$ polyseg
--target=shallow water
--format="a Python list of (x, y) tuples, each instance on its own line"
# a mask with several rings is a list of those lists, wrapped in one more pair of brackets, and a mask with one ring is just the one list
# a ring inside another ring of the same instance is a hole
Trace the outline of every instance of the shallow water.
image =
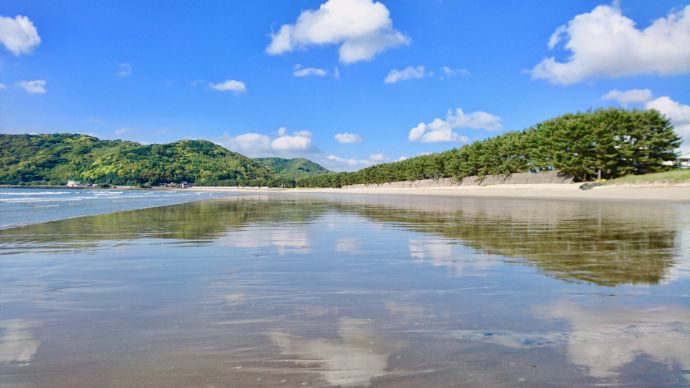
[(690, 377), (690, 205), (480, 199), (297, 195), (237, 197), (58, 221), (0, 231), (0, 385), (17, 386), (366, 386), (582, 386), (599, 385), (686, 386)]
[(0, 188), (0, 229), (16, 226), (82, 216), (108, 213), (182, 203), (204, 199), (226, 197), (231, 193), (218, 193), (187, 191), (138, 190), (96, 189), (60, 189)]

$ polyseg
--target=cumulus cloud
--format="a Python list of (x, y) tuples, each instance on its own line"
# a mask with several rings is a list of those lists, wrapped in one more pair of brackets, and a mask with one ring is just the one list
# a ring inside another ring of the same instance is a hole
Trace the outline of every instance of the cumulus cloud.
[(347, 158), (338, 156), (332, 154), (327, 156), (324, 163), (336, 169), (345, 167), (345, 169), (350, 169), (366, 167), (386, 161), (390, 159), (382, 153), (373, 153), (366, 159)]
[(459, 135), (453, 130), (458, 129), (474, 129), (497, 130), (502, 128), (501, 117), (485, 112), (481, 111), (466, 113), (460, 108), (456, 108), (456, 111), (448, 110), (445, 120), (440, 118), (436, 118), (429, 123), (420, 123), (409, 131), (408, 139), (412, 141), (417, 141), (425, 143), (444, 142), (460, 142), (464, 143), (468, 141), (467, 137)]
[(305, 151), (310, 149), (311, 145), (311, 133), (308, 131), (298, 131), (291, 135), (287, 135), (285, 127), (279, 129), (279, 136), (271, 142), (271, 149), (278, 152), (293, 151)]
[(389, 84), (394, 84), (400, 81), (415, 79), (421, 79), (432, 76), (433, 72), (426, 71), (425, 67), (421, 65), (413, 67), (414, 66), (408, 66), (400, 70), (396, 69), (392, 69), (384, 79), (384, 83)]
[(673, 100), (667, 96), (663, 96), (647, 102), (644, 107), (647, 109), (654, 109), (666, 116), (672, 123), (678, 133), (684, 138), (686, 151), (690, 146), (690, 105), (685, 105)]
[(247, 89), (245, 83), (241, 81), (233, 80), (227, 80), (217, 83), (209, 83), (209, 87), (215, 90), (222, 92), (232, 92), (237, 95), (245, 93)]
[(30, 53), (40, 44), (41, 40), (36, 28), (30, 19), (25, 16), (18, 15), (14, 18), (0, 16), (0, 42), (8, 51), (17, 56)]
[(123, 63), (119, 63), (118, 65), (118, 69), (116, 73), (117, 76), (122, 77), (126, 77), (132, 74), (133, 68), (131, 64), (125, 62)]
[(217, 143), (233, 151), (253, 157), (258, 156), (300, 154), (318, 152), (311, 142), (311, 133), (308, 131), (297, 131), (289, 135), (286, 128), (281, 127), (276, 137), (272, 138), (268, 135), (256, 133), (246, 133), (235, 136), (232, 136), (226, 133), (217, 141)]
[(386, 158), (384, 154), (382, 153), (377, 153), (370, 155), (369, 160), (373, 161), (374, 162), (380, 162), (385, 160)]
[(361, 142), (362, 140), (361, 136), (358, 134), (346, 132), (342, 133), (337, 133), (335, 136), (335, 140), (342, 144), (352, 144)]
[(651, 90), (647, 89), (632, 89), (623, 91), (616, 90), (612, 90), (602, 97), (603, 100), (614, 100), (622, 104), (639, 103), (646, 102), (652, 99), (652, 94)]
[(441, 70), (446, 77), (452, 77), (458, 75), (464, 76), (470, 74), (469, 70), (462, 68), (453, 68), (446, 66), (442, 66)]
[(644, 29), (637, 29), (634, 21), (622, 14), (620, 9), (614, 5), (600, 5), (588, 13), (577, 15), (565, 25), (558, 27), (549, 39), (548, 48), (553, 49), (563, 42), (563, 47), (571, 53), (566, 62), (559, 62), (553, 57), (545, 58), (530, 71), (534, 79), (544, 79), (556, 84), (572, 84), (586, 79), (604, 77), (617, 77), (644, 74), (670, 75), (690, 72), (690, 5), (676, 12), (671, 12), (668, 16), (657, 19)]
[(329, 0), (320, 6), (318, 10), (307, 10), (302, 12), (294, 24), (285, 24), (281, 26), (277, 33), (273, 34), (269, 45), (266, 50), (269, 55), (278, 55), (300, 49), (321, 45), (339, 45), (339, 61), (348, 64), (371, 59), (386, 49), (409, 44), (410, 40), (406, 35), (394, 29), (389, 11), (382, 3), (369, 0)]
[(19, 81), (17, 85), (24, 90), (29, 94), (43, 94), (47, 93), (46, 86), (46, 80), (29, 80), (27, 81)]
[(303, 67), (299, 64), (294, 67), (293, 74), (296, 77), (303, 77), (312, 76), (323, 77), (328, 74), (327, 70), (321, 68), (307, 67)]

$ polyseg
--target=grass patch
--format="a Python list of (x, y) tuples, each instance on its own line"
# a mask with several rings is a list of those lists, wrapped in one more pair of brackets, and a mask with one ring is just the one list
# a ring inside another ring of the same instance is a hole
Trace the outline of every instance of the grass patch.
[(677, 169), (664, 172), (639, 175), (629, 175), (607, 181), (606, 184), (637, 184), (660, 183), (690, 183), (690, 169)]

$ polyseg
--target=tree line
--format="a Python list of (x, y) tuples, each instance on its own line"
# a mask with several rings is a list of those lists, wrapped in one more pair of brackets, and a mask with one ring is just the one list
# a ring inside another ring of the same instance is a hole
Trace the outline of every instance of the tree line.
[(446, 178), (453, 178), (459, 181), (468, 176), (506, 175), (519, 172), (535, 172), (556, 170), (573, 177), (578, 181), (613, 178), (631, 174), (644, 174), (668, 170), (677, 157), (676, 150), (681, 145), (681, 140), (668, 119), (655, 110), (630, 110), (610, 108), (591, 111), (566, 114), (537, 124), (525, 130), (509, 132), (444, 152), (420, 156), (397, 162), (380, 164), (352, 172), (328, 173), (301, 178), (294, 183), (300, 187), (339, 187), (357, 184), (377, 184), (388, 182)]

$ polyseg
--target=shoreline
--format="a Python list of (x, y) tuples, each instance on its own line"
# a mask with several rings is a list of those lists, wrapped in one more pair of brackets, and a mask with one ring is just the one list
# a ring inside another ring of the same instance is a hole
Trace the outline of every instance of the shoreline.
[(368, 188), (346, 189), (294, 189), (294, 192), (315, 193), (369, 194), (378, 195), (382, 194), (424, 196), (435, 196), (479, 198), (503, 198), (526, 199), (610, 201), (656, 201), (690, 203), (690, 185), (602, 185), (589, 190), (579, 190), (580, 183), (573, 184), (528, 184), (473, 186), (444, 186), (424, 188), (400, 188), (390, 189)]
[(690, 203), (690, 184), (614, 185), (602, 185), (589, 190), (579, 190), (581, 183), (572, 184), (506, 184), (479, 186), (448, 186), (401, 188), (378, 188), (374, 187), (362, 188), (241, 188), (215, 187), (195, 187), (179, 190), (190, 190), (216, 192), (230, 191), (234, 192), (259, 193), (316, 194), (390, 195), (471, 198), (504, 198), (527, 199), (562, 200), (615, 201), (652, 201)]
[(638, 184), (602, 185), (589, 190), (579, 190), (581, 183), (538, 183), (536, 184), (504, 184), (473, 186), (467, 185), (463, 186), (459, 185), (419, 187), (397, 187), (315, 188), (280, 188), (258, 187), (196, 186), (188, 188), (167, 188), (159, 187), (145, 188), (121, 186), (110, 188), (67, 188), (63, 186), (0, 186), (4, 188), (42, 188), (78, 190), (82, 189), (101, 190), (138, 190), (216, 192), (255, 193), (316, 194), (395, 195), (444, 197), (539, 199), (554, 200), (625, 201), (654, 201), (690, 203), (690, 184), (665, 184), (661, 183), (647, 184)]

